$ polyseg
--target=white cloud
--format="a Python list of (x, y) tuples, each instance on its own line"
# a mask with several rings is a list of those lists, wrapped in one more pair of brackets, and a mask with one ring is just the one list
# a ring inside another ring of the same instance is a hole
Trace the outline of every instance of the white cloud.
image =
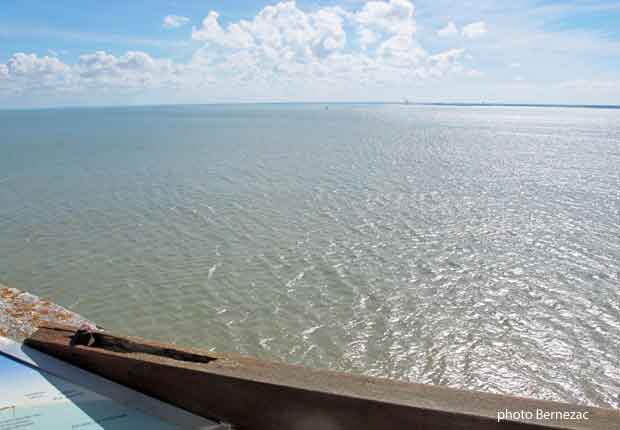
[(313, 17), (318, 34), (320, 34), (319, 38), (322, 39), (323, 48), (328, 51), (343, 49), (346, 43), (346, 34), (343, 28), (343, 20), (341, 10), (337, 8), (326, 8), (318, 11)]
[(2, 87), (3, 91), (9, 90), (9, 92), (32, 91), (36, 91), (46, 89), (51, 89), (58, 92), (62, 92), (67, 88), (71, 87), (72, 76), (70, 67), (55, 57), (47, 56), (47, 55), (40, 57), (35, 54), (15, 53), (7, 62), (6, 64), (0, 65), (0, 77), (2, 77)]
[(414, 66), (418, 64), (422, 58), (426, 57), (427, 53), (423, 50), (411, 36), (405, 33), (398, 33), (385, 41), (378, 47), (378, 53), (381, 59), (393, 65), (404, 67)]
[[(47, 93), (51, 104), (69, 100), (68, 92), (82, 94), (82, 100), (111, 103), (139, 102), (182, 102), (258, 100), (376, 99), (401, 98), (407, 91), (410, 98), (431, 100), (478, 99), (482, 97), (499, 101), (616, 103), (620, 96), (617, 67), (600, 59), (620, 58), (620, 40), (603, 27), (597, 28), (554, 25), (576, 14), (585, 16), (609, 7), (587, 2), (568, 5), (541, 6), (534, 0), (507, 2), (492, 0), (462, 4), (444, 0), (422, 3), (394, 0), (320, 2), (307, 9), (297, 2), (275, 0), (256, 14), (242, 19), (226, 19), (215, 12), (205, 16), (207, 25), (197, 21), (192, 40), (150, 39), (105, 33), (79, 32), (7, 23), (0, 31), (7, 40), (28, 39), (35, 31), (39, 39), (52, 40), (61, 57), (43, 49), (35, 55), (28, 51), (0, 60), (0, 106), (19, 105), (24, 99), (38, 104)], [(129, 46), (136, 52), (124, 54), (83, 50), (84, 58), (77, 60), (60, 50), (62, 40), (79, 41), (81, 46)], [(147, 54), (150, 49), (174, 53), (177, 62)], [(484, 36), (492, 30), (493, 38), (486, 43), (466, 43), (468, 37)], [(467, 79), (472, 70), (483, 72), (488, 79)], [(445, 52), (437, 52), (426, 40), (446, 47)], [(437, 40), (444, 28), (453, 37)], [(459, 54), (450, 48), (467, 46), (467, 51)], [(342, 8), (319, 6), (326, 3), (340, 3)], [(110, 97), (91, 97), (100, 90)], [(513, 79), (521, 75), (527, 77), (524, 83)], [(537, 73), (528, 76), (526, 72), (534, 67)], [(452, 33), (451, 19), (458, 33)], [(465, 29), (457, 23), (471, 23)], [(187, 93), (185, 100), (178, 94)]]
[(5, 65), (0, 64), (0, 75), (11, 84), (10, 89), (15, 92), (34, 91), (71, 92), (79, 92), (88, 89), (94, 89), (99, 90), (108, 88), (123, 89), (136, 89), (157, 88), (178, 85), (180, 76), (185, 68), (180, 65), (176, 65), (170, 60), (156, 59), (143, 52), (130, 51), (123, 55), (118, 57), (103, 51), (98, 51), (80, 56), (78, 62), (72, 65), (64, 63), (56, 57), (44, 56), (40, 57), (35, 54), (15, 53)]
[(450, 21), (445, 27), (437, 31), (437, 35), (442, 38), (445, 38), (453, 36), (458, 34), (458, 30), (454, 22)]
[(367, 28), (359, 28), (358, 32), (360, 47), (364, 50), (368, 49), (372, 45), (376, 43), (379, 39), (379, 36), (373, 31)]
[(48, 56), (39, 57), (35, 54), (15, 53), (9, 61), (6, 66), (9, 72), (13, 76), (20, 77), (32, 75), (41, 76), (50, 76), (60, 74), (67, 70), (67, 66), (57, 58)]
[(96, 86), (103, 86), (127, 88), (147, 88), (173, 86), (180, 83), (179, 76), (184, 70), (183, 66), (174, 64), (171, 60), (155, 59), (146, 53), (138, 51), (131, 51), (121, 56), (115, 56), (102, 51), (98, 51), (92, 54), (82, 55), (77, 64), (71, 67), (78, 85), (87, 87)]
[(462, 72), (462, 67), (458, 61), (464, 54), (464, 49), (451, 49), (428, 57), (426, 61), (428, 65), (428, 71), (430, 76), (439, 77), (444, 75), (448, 72)]
[(5, 64), (0, 64), (0, 79), (8, 79), (9, 75), (8, 68)]
[[(287, 1), (264, 7), (252, 19), (221, 23), (219, 13), (211, 10), (198, 27), (192, 27), (193, 41), (204, 42), (184, 64), (153, 57), (146, 52), (131, 51), (119, 56), (101, 50), (84, 54), (74, 64), (68, 64), (53, 56), (40, 57), (35, 54), (16, 54), (4, 65), (0, 65), (0, 78), (15, 91), (44, 91), (95, 92), (115, 89), (138, 91), (171, 88), (183, 88), (191, 91), (201, 87), (234, 89), (251, 88), (252, 92), (270, 94), (274, 86), (304, 88), (314, 94), (314, 88), (324, 88), (329, 95), (335, 89), (353, 85), (391, 85), (396, 88), (417, 80), (453, 74), (467, 74), (460, 63), (464, 51), (455, 49), (431, 55), (421, 46), (416, 37), (415, 9), (409, 0), (369, 1), (357, 11), (347, 11), (339, 7), (324, 7), (310, 11), (301, 10), (295, 2)], [(349, 42), (348, 31), (358, 38), (358, 44)]]
[(176, 15), (168, 15), (164, 17), (163, 23), (163, 27), (166, 28), (170, 29), (175, 28), (179, 28), (187, 24), (190, 20), (188, 17)]
[(478, 38), (482, 36), (487, 33), (487, 27), (485, 21), (479, 21), (467, 25), (463, 27), (462, 31), (462, 35), (467, 38), (472, 39)]
[[(410, 0), (391, 0), (386, 2), (378, 1), (367, 2), (359, 11), (348, 12), (338, 7), (326, 7), (310, 12), (303, 11), (293, 2), (284, 2), (265, 7), (252, 20), (242, 20), (221, 26), (217, 12), (211, 11), (199, 27), (193, 28), (192, 39), (208, 43), (196, 53), (189, 68), (204, 81), (212, 82), (222, 74), (238, 83), (253, 80), (257, 82), (316, 82), (399, 83), (450, 73), (463, 73), (458, 63), (464, 50), (455, 50), (430, 56), (416, 40), (415, 10)], [(346, 27), (357, 33), (359, 48), (348, 43)]]
[(252, 21), (242, 20), (236, 23), (230, 23), (224, 30), (218, 22), (219, 14), (212, 10), (203, 21), (201, 27), (193, 29), (192, 36), (193, 40), (206, 41), (223, 48), (238, 49), (253, 49), (270, 58), (289, 58), (293, 57), (307, 61), (317, 57), (323, 57), (334, 51), (344, 48), (346, 41), (346, 33), (343, 27), (343, 21), (344, 11), (339, 8), (323, 8), (313, 13), (307, 13), (298, 8), (294, 2), (284, 2), (263, 8)]
[(389, 0), (388, 2), (380, 1), (370, 1), (365, 4), (362, 10), (355, 14), (355, 19), (360, 25), (382, 31), (388, 33), (399, 33), (414, 34), (416, 29), (414, 18), (414, 7), (410, 0)]
[(254, 41), (250, 34), (243, 30), (239, 24), (231, 24), (226, 31), (221, 27), (218, 21), (219, 15), (216, 11), (210, 11), (207, 17), (205, 17), (199, 30), (195, 26), (192, 30), (192, 39), (200, 41), (208, 41), (229, 48), (247, 48), (253, 45)]
[(351, 20), (358, 25), (358, 33), (360, 37), (360, 45), (364, 51), (372, 44), (382, 41), (377, 48), (377, 55), (379, 60), (392, 67), (413, 67), (419, 64), (427, 54), (415, 40), (416, 26), (414, 5), (408, 0), (391, 0), (387, 1), (368, 1), (359, 12), (350, 15)]

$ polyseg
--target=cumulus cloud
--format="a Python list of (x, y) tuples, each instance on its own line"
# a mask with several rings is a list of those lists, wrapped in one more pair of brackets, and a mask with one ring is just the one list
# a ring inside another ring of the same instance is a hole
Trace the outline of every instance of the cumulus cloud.
[(49, 56), (38, 56), (35, 54), (28, 54), (19, 52), (14, 54), (5, 64), (0, 64), (0, 81), (3, 91), (9, 90), (10, 92), (33, 91), (49, 88), (60, 91), (71, 86), (71, 68), (55, 57)]
[(451, 49), (434, 55), (429, 56), (426, 60), (428, 72), (430, 76), (439, 77), (444, 75), (449, 72), (462, 72), (462, 67), (458, 61), (464, 54), (464, 49)]
[(413, 34), (416, 28), (414, 18), (414, 6), (409, 0), (389, 0), (388, 2), (380, 1), (370, 1), (365, 4), (362, 10), (355, 14), (355, 20), (363, 26), (389, 33)]
[(358, 32), (359, 38), (360, 47), (364, 50), (369, 49), (367, 48), (376, 43), (379, 39), (378, 35), (370, 29), (366, 28), (360, 28)]
[(171, 87), (180, 85), (184, 66), (176, 64), (170, 60), (153, 58), (149, 54), (138, 51), (130, 51), (121, 56), (115, 56), (102, 51), (98, 51), (92, 54), (82, 55), (77, 64), (72, 67), (77, 84), (86, 87), (116, 87), (128, 89)]
[(419, 45), (415, 39), (416, 27), (414, 5), (408, 0), (391, 0), (387, 1), (368, 1), (361, 10), (351, 15), (351, 19), (358, 25), (358, 32), (360, 36), (360, 46), (365, 50), (372, 44), (380, 41), (376, 51), (378, 58), (390, 66), (411, 67), (419, 64), (426, 53)]
[[(74, 64), (66, 64), (56, 57), (17, 53), (4, 65), (0, 64), (0, 79), (18, 91), (36, 88), (63, 91), (99, 90), (108, 88), (131, 89), (174, 88), (194, 88), (211, 85), (235, 88), (252, 83), (252, 88), (270, 88), (275, 83), (283, 85), (324, 85), (328, 88), (337, 88), (343, 85), (389, 83), (397, 86), (415, 80), (455, 73), (467, 75), (460, 62), (464, 52), (461, 48), (430, 54), (421, 46), (416, 37), (415, 9), (410, 0), (368, 1), (357, 10), (350, 11), (339, 7), (324, 7), (310, 11), (303, 10), (291, 0), (264, 7), (253, 18), (223, 23), (217, 11), (210, 11), (200, 24), (192, 28), (191, 39), (203, 44), (196, 49), (190, 60), (180, 63), (152, 56), (145, 52), (133, 51), (120, 55), (99, 51), (83, 54)], [(170, 27), (179, 20), (170, 19)]]
[(175, 28), (179, 28), (187, 24), (190, 20), (188, 17), (176, 15), (168, 15), (164, 17), (163, 23), (163, 27), (169, 29)]
[(192, 39), (209, 42), (220, 47), (236, 49), (254, 49), (274, 58), (289, 58), (293, 56), (299, 59), (310, 60), (314, 57), (321, 57), (344, 47), (346, 42), (346, 34), (343, 27), (343, 19), (344, 11), (339, 8), (323, 8), (313, 13), (307, 13), (298, 8), (294, 2), (283, 2), (272, 6), (268, 6), (259, 12), (252, 21), (242, 20), (235, 23), (231, 23), (224, 29), (219, 23), (219, 14), (214, 11), (209, 12), (199, 28), (194, 27), (192, 33)]
[(378, 53), (381, 59), (391, 64), (404, 67), (417, 65), (423, 57), (424, 57), (428, 54), (418, 45), (416, 41), (407, 34), (403, 33), (399, 33), (383, 42), (378, 49)]
[(208, 41), (220, 46), (231, 48), (250, 48), (254, 43), (253, 37), (238, 24), (231, 24), (225, 31), (220, 25), (218, 21), (219, 15), (216, 11), (211, 11), (203, 21), (201, 28), (192, 28), (192, 39), (200, 41)]
[(0, 74), (7, 80), (14, 84), (13, 90), (17, 91), (38, 90), (43, 91), (74, 92), (90, 88), (111, 88), (140, 89), (167, 86), (177, 83), (183, 66), (176, 65), (170, 60), (155, 59), (145, 52), (131, 51), (121, 56), (115, 56), (104, 51), (97, 51), (93, 53), (80, 56), (78, 62), (74, 64), (66, 64), (57, 58), (48, 56), (38, 56), (34, 54), (17, 53), (12, 56), (5, 65), (0, 65)]
[(442, 38), (445, 38), (453, 36), (458, 34), (458, 30), (455, 24), (451, 21), (444, 27), (437, 31), (437, 35)]
[(67, 66), (56, 57), (48, 56), (39, 57), (34, 54), (16, 53), (9, 60), (6, 66), (8, 71), (12, 76), (19, 77), (34, 75), (42, 77), (60, 74), (67, 70)]
[(462, 31), (462, 35), (467, 38), (472, 39), (478, 38), (482, 36), (487, 33), (487, 29), (485, 21), (479, 21), (467, 25), (463, 27)]
[(7, 79), (9, 75), (8, 68), (5, 64), (0, 64), (0, 79)]

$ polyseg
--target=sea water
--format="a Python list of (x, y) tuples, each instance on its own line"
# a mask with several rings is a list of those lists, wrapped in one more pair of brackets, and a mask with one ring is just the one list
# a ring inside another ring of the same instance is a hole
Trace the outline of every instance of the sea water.
[(73, 309), (110, 330), (187, 345), (401, 380), (605, 406), (620, 405), (620, 110), (575, 108), (378, 105), (303, 105), (283, 104), (0, 111), (0, 282), (44, 296)]

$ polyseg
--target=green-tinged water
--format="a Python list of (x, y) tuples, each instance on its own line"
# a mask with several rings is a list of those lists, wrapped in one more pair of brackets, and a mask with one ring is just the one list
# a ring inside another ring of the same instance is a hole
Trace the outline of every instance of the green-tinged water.
[(251, 105), (227, 106), (89, 109), (0, 112), (0, 282), (50, 298), (109, 328), (134, 335), (322, 367), (426, 383), (606, 406), (620, 406), (620, 195), (620, 110), (510, 107), (433, 107), (386, 105)]

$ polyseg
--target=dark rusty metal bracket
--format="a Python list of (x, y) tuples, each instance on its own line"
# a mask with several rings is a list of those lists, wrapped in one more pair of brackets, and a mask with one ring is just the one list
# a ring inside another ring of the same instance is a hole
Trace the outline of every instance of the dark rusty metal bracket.
[[(157, 343), (135, 338), (115, 336), (101, 331), (78, 331), (69, 327), (49, 325), (42, 327), (24, 342), (30, 346), (151, 396), (205, 417), (214, 417), (232, 423), (236, 428), (259, 430), (273, 429), (294, 430), (318, 429), (325, 430), (407, 429), (432, 430), (498, 429), (507, 430), (561, 429), (568, 430), (594, 429), (607, 430), (620, 429), (620, 411), (467, 391), (344, 374), (264, 361), (228, 354), (218, 354)], [(550, 420), (524, 419), (498, 422), (497, 413), (505, 410), (516, 411), (585, 412), (588, 420)]]

